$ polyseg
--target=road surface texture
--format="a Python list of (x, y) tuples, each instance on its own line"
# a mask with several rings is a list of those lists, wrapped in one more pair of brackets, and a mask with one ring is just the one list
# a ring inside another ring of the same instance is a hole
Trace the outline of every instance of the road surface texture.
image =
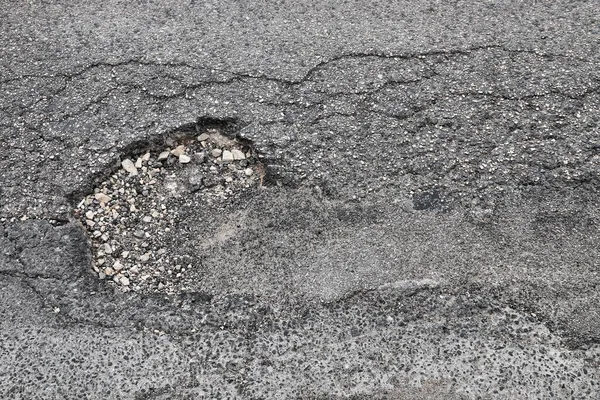
[(596, 1), (236, 1), (40, 1), (5, 2), (0, 9), (0, 272), (0, 399), (472, 399), (600, 399), (600, 89), (600, 4)]

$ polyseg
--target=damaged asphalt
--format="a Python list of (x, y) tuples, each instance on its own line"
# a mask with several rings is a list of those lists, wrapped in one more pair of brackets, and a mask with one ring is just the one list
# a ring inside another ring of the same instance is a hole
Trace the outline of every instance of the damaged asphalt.
[[(3, 399), (166, 399), (211, 398), (377, 399), (562, 398), (593, 399), (600, 397), (599, 209), (600, 131), (599, 5), (596, 1), (560, 2), (306, 2), (101, 2), (11, 4), (0, 11), (0, 202), (0, 395)], [(207, 202), (197, 193), (185, 193), (177, 203), (177, 221), (164, 246), (169, 254), (188, 260), (193, 277), (174, 293), (123, 293), (96, 275), (89, 235), (73, 212), (80, 200), (120, 168), (122, 159), (165, 148), (178, 134), (214, 128), (251, 146), (266, 166), (264, 182)]]

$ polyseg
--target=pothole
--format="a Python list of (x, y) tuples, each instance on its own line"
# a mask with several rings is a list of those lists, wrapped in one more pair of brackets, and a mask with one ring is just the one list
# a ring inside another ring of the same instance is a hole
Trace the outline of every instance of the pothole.
[(237, 196), (250, 188), (262, 185), (266, 170), (256, 151), (249, 142), (226, 136), (220, 129), (208, 128), (193, 135), (188, 134), (180, 135), (175, 139), (168, 139), (164, 147), (139, 151), (132, 157), (122, 159), (119, 169), (78, 202), (74, 213), (89, 233), (93, 255), (93, 272), (101, 279), (123, 291), (175, 293), (185, 286), (186, 277), (197, 267), (173, 253), (172, 246), (166, 246), (166, 242), (176, 236), (181, 220), (186, 218), (180, 212), (183, 203), (191, 203), (200, 207), (220, 202), (230, 197)]

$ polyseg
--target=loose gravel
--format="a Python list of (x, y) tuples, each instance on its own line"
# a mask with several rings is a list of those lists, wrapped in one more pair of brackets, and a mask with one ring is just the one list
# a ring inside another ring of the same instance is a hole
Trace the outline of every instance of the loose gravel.
[(99, 278), (125, 292), (129, 291), (174, 293), (172, 278), (180, 280), (195, 266), (178, 264), (177, 255), (165, 249), (163, 238), (175, 228), (179, 216), (177, 208), (178, 200), (183, 197), (196, 196), (199, 203), (217, 201), (237, 194), (251, 187), (262, 185), (265, 171), (259, 156), (251, 146), (226, 136), (216, 129), (212, 129), (197, 136), (168, 141), (169, 146), (159, 151), (148, 150), (137, 157), (122, 159), (121, 168), (81, 200), (75, 210), (75, 214), (88, 232), (93, 250), (93, 271)]

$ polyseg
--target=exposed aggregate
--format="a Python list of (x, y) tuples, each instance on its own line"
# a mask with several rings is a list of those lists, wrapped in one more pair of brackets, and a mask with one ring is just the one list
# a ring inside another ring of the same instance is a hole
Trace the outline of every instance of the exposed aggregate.
[(248, 145), (227, 137), (215, 129), (210, 129), (195, 138), (187, 136), (176, 141), (169, 138), (166, 148), (159, 152), (149, 150), (133, 159), (123, 159), (119, 169), (78, 203), (75, 213), (87, 230), (92, 243), (93, 259), (93, 270), (101, 280), (107, 280), (123, 291), (156, 291), (173, 293), (172, 279), (185, 280), (186, 272), (195, 267), (191, 264), (184, 265), (164, 247), (164, 236), (173, 230), (179, 219), (177, 199), (186, 196), (195, 196), (208, 203), (225, 198), (250, 187), (262, 184), (265, 171), (257, 153)]

